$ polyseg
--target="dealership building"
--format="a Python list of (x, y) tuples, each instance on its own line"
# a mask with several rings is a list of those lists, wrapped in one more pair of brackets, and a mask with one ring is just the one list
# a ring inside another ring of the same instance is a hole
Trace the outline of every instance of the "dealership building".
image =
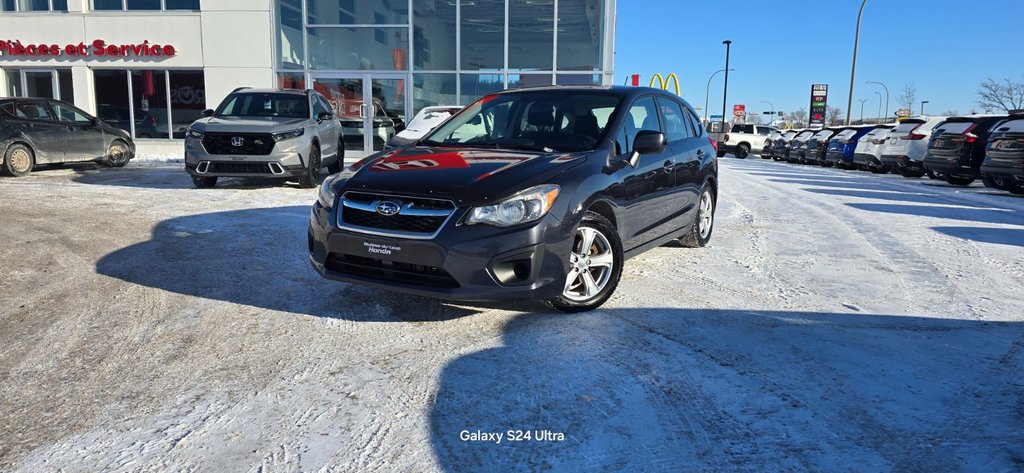
[[(404, 120), (428, 105), (466, 105), (487, 94), (505, 89), (550, 85), (611, 84), (613, 80), (615, 0), (0, 0), (0, 96), (57, 97), (132, 133), (142, 153), (180, 154), (186, 126), (238, 87), (312, 88), (324, 94), (347, 124), (361, 121), (365, 130)], [(347, 150), (351, 159), (380, 148), (367, 131), (362, 148)]]

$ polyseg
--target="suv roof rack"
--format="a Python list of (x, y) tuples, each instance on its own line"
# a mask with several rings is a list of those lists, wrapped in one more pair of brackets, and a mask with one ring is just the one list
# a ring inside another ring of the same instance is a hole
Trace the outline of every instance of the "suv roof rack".
[(252, 87), (237, 87), (231, 92), (232, 94), (237, 92), (243, 90), (251, 88)]

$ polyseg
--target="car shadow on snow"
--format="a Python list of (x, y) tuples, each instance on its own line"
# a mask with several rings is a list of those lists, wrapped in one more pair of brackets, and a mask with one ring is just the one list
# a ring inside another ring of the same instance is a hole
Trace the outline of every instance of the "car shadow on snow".
[[(504, 328), (501, 346), (465, 354), (444, 366), (429, 411), (430, 443), (443, 471), (882, 471), (1015, 470), (1024, 466), (1024, 393), (1019, 375), (1024, 368), (1024, 324), (883, 315), (730, 310), (610, 308), (583, 314), (527, 314), (511, 319)], [(501, 440), (479, 440), (479, 433), (502, 433)], [(529, 431), (529, 440), (514, 432), (517, 441), (511, 441), (509, 431)]]
[[(183, 165), (149, 166), (134, 166), (130, 165), (124, 168), (109, 168), (99, 165), (75, 167), (73, 169), (77, 174), (72, 180), (81, 184), (154, 189), (193, 189), (194, 186), (189, 175), (184, 169)], [(288, 187), (295, 188), (299, 187), (296, 181), (279, 178), (223, 178), (219, 178), (215, 189), (261, 189), (279, 187)]]
[(900, 214), (965, 221), (1024, 226), (1024, 215), (1014, 210), (1006, 209), (958, 207), (935, 205), (914, 205), (867, 203), (845, 203), (850, 207), (861, 210), (890, 214)]
[(932, 227), (932, 229), (941, 233), (959, 238), (979, 242), (1024, 247), (1024, 229), (1011, 229), (979, 227)]
[(802, 188), (802, 190), (813, 193), (842, 197), (852, 197), (892, 201), (934, 204), (953, 204), (962, 206), (985, 207), (992, 207), (987, 203), (971, 203), (951, 195), (935, 194), (922, 189), (925, 192), (910, 192), (893, 190), (884, 192), (868, 190), (838, 188), (834, 189)]
[[(149, 240), (112, 252), (99, 260), (95, 268), (98, 273), (132, 283), (185, 295), (277, 311), (356, 321), (381, 322), (444, 321), (479, 313), (487, 305), (469, 306), (455, 305), (432, 299), (324, 280), (309, 264), (306, 238), (310, 208), (306, 206), (249, 209), (184, 216), (163, 221), (156, 225)], [(538, 304), (510, 303), (498, 307), (509, 310), (538, 310)]]

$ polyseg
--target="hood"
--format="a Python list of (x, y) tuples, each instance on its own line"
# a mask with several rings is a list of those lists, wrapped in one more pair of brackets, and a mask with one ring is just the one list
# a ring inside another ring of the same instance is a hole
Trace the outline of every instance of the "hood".
[(262, 117), (215, 117), (200, 118), (191, 126), (198, 131), (205, 132), (248, 133), (273, 133), (290, 131), (303, 126), (308, 119), (302, 118)]
[(368, 158), (354, 166), (343, 190), (356, 190), (389, 194), (403, 194), (417, 196), (433, 196), (451, 199), (460, 205), (488, 202), (507, 197), (516, 192), (542, 183), (583, 162), (589, 153), (544, 153), (514, 150), (462, 148), (408, 147), (389, 151)]

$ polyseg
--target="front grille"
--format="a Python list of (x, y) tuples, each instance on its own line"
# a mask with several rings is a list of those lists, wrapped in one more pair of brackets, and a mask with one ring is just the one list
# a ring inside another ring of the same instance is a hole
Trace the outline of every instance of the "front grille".
[(325, 267), (329, 270), (350, 275), (392, 282), (398, 282), (425, 286), (445, 288), (458, 288), (460, 284), (443, 269), (436, 267), (406, 263), (394, 262), (359, 256), (330, 253), (325, 263)]
[[(206, 133), (202, 141), (204, 147), (209, 154), (222, 155), (266, 155), (270, 154), (274, 147), (275, 142), (270, 134), (262, 133)], [(241, 138), (241, 146), (237, 146), (232, 142), (237, 138)]]
[[(343, 195), (340, 216), (341, 221), (345, 226), (360, 230), (378, 231), (387, 234), (396, 234), (430, 236), (437, 232), (456, 209), (451, 201), (425, 198), (401, 197), (353, 192)], [(389, 201), (398, 204), (401, 209), (397, 215), (383, 215), (375, 210), (380, 201)]]
[(239, 174), (272, 174), (271, 170), (267, 163), (239, 163), (217, 162), (211, 162), (206, 173)]

